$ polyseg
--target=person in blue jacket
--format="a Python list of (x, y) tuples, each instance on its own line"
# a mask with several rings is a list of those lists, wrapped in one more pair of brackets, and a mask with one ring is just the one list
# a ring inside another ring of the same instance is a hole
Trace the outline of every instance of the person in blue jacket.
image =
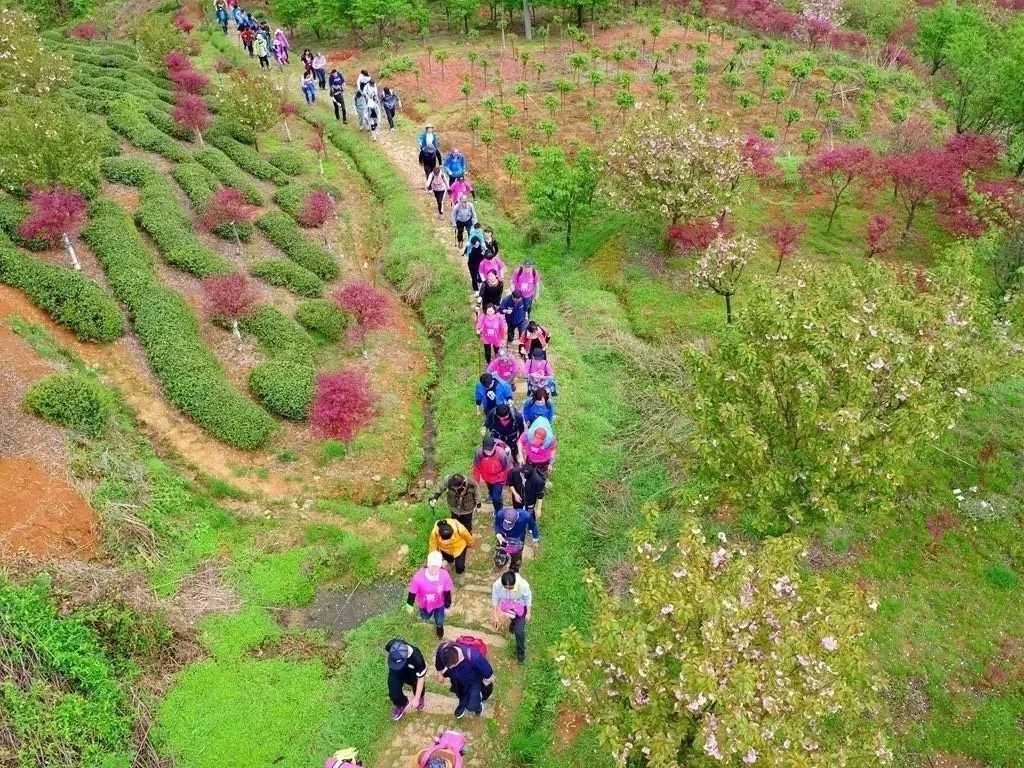
[(527, 314), (527, 305), (520, 291), (513, 291), (502, 300), (499, 306), (499, 312), (504, 315), (507, 326), (507, 343), (509, 344), (524, 332), (528, 321)]
[(218, 5), (216, 9), (216, 17), (218, 25), (222, 28), (222, 33), (227, 34), (229, 19), (226, 8), (222, 5)]
[(453, 182), (464, 177), (467, 171), (467, 161), (465, 157), (457, 148), (453, 148), (444, 159), (444, 168)]
[(513, 392), (511, 386), (499, 377), (489, 373), (482, 373), (475, 388), (475, 401), (477, 406), (478, 414), (485, 417), (498, 405), (511, 402), (513, 397)]
[(535, 550), (539, 546), (540, 536), (539, 526), (534, 516), (526, 509), (517, 509), (510, 507), (506, 507), (495, 513), (494, 530), (499, 546), (509, 548), (510, 568), (513, 572), (518, 572), (521, 565), (522, 555), (528, 532)]
[(528, 396), (523, 405), (522, 414), (527, 427), (536, 419), (539, 417), (547, 418), (549, 422), (553, 422), (555, 415), (555, 409), (549, 393), (546, 388), (541, 387), (537, 389)]

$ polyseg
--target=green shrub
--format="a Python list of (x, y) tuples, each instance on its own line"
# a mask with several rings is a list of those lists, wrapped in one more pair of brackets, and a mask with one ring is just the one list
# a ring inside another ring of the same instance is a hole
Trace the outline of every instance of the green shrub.
[(78, 99), (86, 111), (98, 115), (107, 115), (112, 105), (118, 100), (115, 95), (101, 89), (90, 86), (87, 84), (73, 81), (67, 85), (65, 90), (72, 95), (72, 98)]
[(305, 297), (318, 297), (322, 295), (324, 288), (323, 282), (319, 277), (300, 265), (286, 259), (271, 259), (253, 264), (250, 270), (252, 275), (263, 280), (273, 286), (285, 287), (297, 295)]
[(292, 319), (271, 305), (265, 304), (260, 306), (250, 315), (242, 319), (239, 324), (240, 329), (255, 336), (259, 343), (261, 349), (267, 357), (287, 359), (312, 365), (314, 348), (314, 344), (310, 336)]
[(208, 141), (230, 158), (238, 167), (259, 179), (271, 181), (277, 184), (286, 184), (291, 180), (289, 176), (267, 161), (253, 148), (244, 144), (222, 131), (211, 131), (208, 135)]
[(256, 220), (256, 225), (274, 245), (278, 247), (290, 260), (325, 280), (331, 280), (338, 276), (339, 268), (333, 257), (322, 247), (311, 241), (301, 230), (294, 220), (286, 214), (279, 211), (270, 211)]
[(14, 243), (34, 251), (42, 251), (49, 250), (50, 246), (48, 242), (41, 238), (34, 238), (27, 240), (21, 237), (19, 230), (22, 223), (29, 214), (30, 208), (28, 204), (10, 197), (0, 196), (0, 231), (4, 232)]
[(337, 308), (331, 301), (324, 299), (313, 299), (299, 302), (296, 312), (296, 320), (310, 332), (331, 342), (336, 342), (342, 337), (348, 324), (348, 316)]
[(254, 366), (249, 376), (249, 384), (253, 393), (264, 406), (273, 413), (292, 420), (303, 420), (307, 418), (313, 397), (316, 370), (312, 365), (285, 359), (273, 359)]
[(303, 209), (306, 198), (311, 191), (316, 190), (325, 191), (332, 196), (334, 200), (340, 203), (342, 199), (342, 191), (335, 186), (329, 184), (317, 182), (312, 183), (294, 182), (277, 189), (273, 196), (274, 202), (294, 219), (298, 219)]
[(194, 132), (176, 123), (169, 113), (154, 106), (150, 103), (144, 110), (145, 117), (158, 129), (164, 133), (176, 139), (191, 142), (194, 140), (195, 136)]
[(24, 400), (25, 408), (31, 413), (48, 421), (59, 424), (92, 437), (98, 436), (106, 431), (113, 411), (113, 403), (110, 394), (96, 381), (79, 373), (70, 372), (51, 375), (33, 384), (26, 393)]
[(159, 154), (173, 162), (181, 162), (188, 159), (188, 152), (174, 140), (153, 125), (145, 115), (144, 108), (136, 100), (126, 97), (110, 104), (107, 120), (110, 127), (125, 137), (136, 147)]
[(1001, 561), (997, 561), (984, 570), (984, 579), (992, 586), (1001, 589), (1007, 589), (1016, 587), (1020, 582), (1018, 575), (1005, 563)]
[(94, 204), (90, 223), (83, 235), (104, 267), (114, 293), (132, 312), (134, 326), (155, 374), (161, 381), (169, 399), (179, 408), (218, 438), (238, 448), (251, 449), (264, 444), (275, 426), (273, 419), (234, 387), (226, 377), (217, 359), (203, 342), (197, 321), (189, 305), (177, 294), (159, 283), (154, 272), (152, 258), (127, 214), (111, 201), (101, 200)]
[(82, 341), (108, 342), (120, 337), (124, 331), (123, 319), (115, 301), (99, 286), (78, 272), (39, 261), (16, 250), (7, 238), (0, 234), (0, 281), (22, 291), (36, 304), (49, 314), (54, 321), (70, 330)]
[(306, 172), (309, 168), (309, 163), (304, 152), (295, 148), (285, 147), (268, 153), (267, 157), (268, 161), (280, 170), (285, 173), (292, 176), (298, 176)]
[(213, 147), (205, 147), (193, 152), (193, 159), (213, 173), (222, 185), (234, 187), (241, 190), (250, 204), (261, 206), (265, 204), (265, 199), (256, 186), (252, 184), (248, 175), (238, 168), (232, 160), (220, 150)]
[[(191, 204), (197, 212), (201, 214), (207, 200), (220, 186), (214, 174), (198, 163), (192, 162), (177, 164), (172, 170), (171, 175), (185, 193)], [(237, 231), (239, 240), (243, 242), (250, 242), (253, 232), (253, 226), (248, 222), (237, 222), (235, 227)], [(230, 225), (223, 225), (213, 230), (218, 237), (234, 242), (234, 232)]]

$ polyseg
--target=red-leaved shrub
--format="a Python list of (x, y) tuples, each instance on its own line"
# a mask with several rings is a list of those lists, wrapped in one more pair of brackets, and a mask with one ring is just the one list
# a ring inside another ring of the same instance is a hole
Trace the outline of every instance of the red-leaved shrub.
[(211, 317), (231, 321), (233, 328), (238, 319), (249, 314), (258, 298), (254, 288), (241, 273), (221, 276), (211, 276), (202, 279), (203, 302), (206, 313)]
[(175, 27), (185, 34), (189, 33), (195, 28), (195, 24), (187, 15), (184, 11), (179, 11), (174, 15), (173, 22)]
[(892, 247), (892, 241), (887, 237), (892, 225), (892, 220), (882, 215), (874, 215), (868, 220), (866, 231), (866, 237), (868, 245), (867, 257), (873, 257), (879, 255), (887, 251)]
[(298, 106), (294, 103), (290, 101), (283, 101), (281, 104), (280, 111), (283, 117), (285, 118), (294, 116), (298, 114)]
[(740, 148), (741, 154), (750, 164), (755, 177), (761, 181), (776, 180), (781, 177), (781, 172), (774, 160), (776, 153), (776, 147), (768, 140), (758, 135), (749, 135)]
[(923, 149), (908, 155), (891, 156), (885, 159), (885, 169), (892, 182), (895, 196), (903, 206), (907, 214), (903, 232), (904, 238), (911, 230), (916, 213), (926, 201), (946, 201), (962, 193), (963, 185), (962, 178), (963, 168), (956, 162), (951, 162), (950, 155), (943, 149)]
[(36, 190), (32, 192), (29, 201), (31, 213), (21, 224), (19, 230), (21, 237), (28, 239), (39, 238), (45, 240), (53, 247), (62, 246), (64, 237), (75, 238), (84, 226), (86, 222), (87, 203), (81, 193), (62, 187), (56, 187), (51, 190)]
[(790, 257), (796, 251), (799, 239), (807, 229), (806, 225), (798, 225), (792, 222), (787, 221), (768, 227), (766, 231), (776, 250), (777, 263), (776, 274), (778, 274), (784, 261)]
[(701, 221), (673, 225), (669, 227), (666, 234), (667, 238), (679, 253), (688, 254), (705, 250), (717, 236), (728, 237), (732, 232), (732, 227), (726, 222), (720, 222), (716, 220), (703, 220)]
[(811, 187), (830, 195), (831, 207), (826, 231), (830, 230), (837, 211), (847, 197), (847, 193), (854, 184), (864, 185), (876, 178), (878, 166), (877, 158), (870, 148), (860, 145), (842, 145), (829, 149), (824, 149), (805, 161), (800, 170), (803, 178)]
[(300, 224), (308, 228), (318, 228), (324, 225), (334, 214), (334, 203), (329, 193), (319, 189), (314, 189), (309, 192), (304, 200), (302, 208), (297, 218)]
[(358, 430), (368, 425), (372, 419), (379, 399), (366, 375), (360, 371), (345, 369), (336, 372), (317, 374), (316, 388), (311, 411), (311, 422), (314, 433), (322, 437), (332, 438), (347, 442), (353, 438)]
[(176, 98), (176, 103), (170, 112), (171, 117), (179, 126), (195, 132), (202, 144), (202, 133), (213, 123), (213, 118), (209, 111), (203, 97), (186, 93), (179, 93)]
[(234, 68), (234, 64), (226, 58), (222, 57), (217, 59), (214, 66), (215, 71), (220, 74), (225, 74), (232, 71)]
[(205, 76), (191, 68), (183, 68), (169, 71), (169, 78), (177, 89), (193, 95), (200, 95), (206, 92), (209, 86), (209, 79)]
[(948, 139), (944, 146), (945, 150), (955, 162), (959, 164), (963, 170), (969, 170), (977, 172), (991, 171), (996, 165), (1002, 150), (1000, 142), (992, 135), (963, 132), (954, 135)]
[(92, 21), (86, 21), (77, 25), (70, 30), (71, 37), (84, 40), (93, 40), (101, 36), (101, 32), (98, 26)]
[(215, 230), (223, 226), (233, 223), (237, 225), (250, 222), (255, 216), (257, 209), (246, 202), (243, 192), (233, 187), (221, 187), (215, 191), (205, 203), (201, 222), (207, 230)]
[(192, 66), (188, 56), (180, 51), (172, 50), (165, 55), (164, 60), (164, 64), (169, 73), (184, 70), (191, 70)]
[(367, 332), (383, 328), (389, 325), (393, 320), (394, 311), (391, 299), (386, 293), (365, 282), (354, 282), (340, 288), (332, 293), (332, 298), (338, 307), (349, 314), (356, 320), (356, 324), (348, 326), (355, 341), (362, 342)]

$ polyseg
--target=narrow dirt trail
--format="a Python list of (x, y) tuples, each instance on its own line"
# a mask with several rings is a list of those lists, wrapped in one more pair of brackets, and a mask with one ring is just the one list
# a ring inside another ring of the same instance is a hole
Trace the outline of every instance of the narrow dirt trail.
[[(482, 768), (507, 751), (503, 739), (522, 696), (521, 668), (515, 661), (514, 640), (505, 627), (495, 628), (491, 619), (490, 594), (492, 585), (498, 574), (492, 567), (493, 538), (491, 531), (492, 513), (484, 507), (476, 516), (474, 531), (477, 535), (477, 545), (470, 551), (466, 573), (456, 589), (446, 628), (446, 640), (468, 633), (480, 637), (489, 645), (489, 658), (495, 671), (495, 694), (485, 707), (483, 719), (469, 715), (457, 721), (453, 715), (458, 700), (437, 679), (432, 669), (428, 675), (426, 705), (423, 713), (410, 709), (393, 730), (382, 734), (374, 763), (401, 768), (414, 765), (418, 752), (430, 744), (434, 735), (445, 728), (454, 728), (467, 733), (470, 745), (465, 764), (473, 768)], [(465, 262), (457, 249), (448, 217), (437, 219), (432, 195), (423, 190), (424, 175), (417, 161), (414, 144), (400, 132), (382, 131), (378, 145), (408, 181), (411, 188), (422, 197), (422, 215), (449, 258), (465, 275)], [(522, 575), (529, 581), (529, 562), (533, 551), (527, 549)], [(435, 647), (422, 649), (431, 669)], [(475, 301), (466, 275), (467, 300), (475, 310)], [(494, 718), (497, 727), (488, 728), (485, 721)], [(528, 657), (535, 650), (530, 647), (527, 631)]]

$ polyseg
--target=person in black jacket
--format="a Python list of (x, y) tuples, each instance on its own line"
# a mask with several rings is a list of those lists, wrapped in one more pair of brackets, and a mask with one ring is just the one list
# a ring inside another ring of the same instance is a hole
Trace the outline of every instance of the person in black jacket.
[(508, 473), (508, 484), (511, 488), (514, 509), (525, 509), (533, 514), (535, 519), (539, 521), (546, 483), (546, 476), (534, 465), (527, 463), (513, 467)]
[(484, 281), (480, 285), (478, 296), (478, 302), (480, 306), (485, 307), (489, 305), (493, 305), (497, 308), (501, 303), (504, 290), (503, 282), (499, 279), (496, 271), (492, 270), (487, 273)]
[(504, 442), (509, 448), (513, 459), (518, 462), (518, 441), (525, 429), (523, 417), (512, 403), (503, 403), (498, 405), (487, 414), (485, 421), (485, 431), (497, 440)]
[[(411, 703), (418, 711), (423, 711), (425, 704), (425, 684), (427, 668), (422, 652), (415, 646), (400, 638), (392, 638), (384, 646), (388, 663), (388, 693), (393, 705), (392, 720), (399, 720)], [(413, 689), (413, 694), (411, 702), (403, 690), (406, 685)]]
[(333, 104), (336, 119), (341, 119), (344, 124), (347, 124), (347, 120), (346, 107), (344, 97), (344, 93), (345, 77), (336, 69), (332, 69), (328, 79), (329, 91)]

